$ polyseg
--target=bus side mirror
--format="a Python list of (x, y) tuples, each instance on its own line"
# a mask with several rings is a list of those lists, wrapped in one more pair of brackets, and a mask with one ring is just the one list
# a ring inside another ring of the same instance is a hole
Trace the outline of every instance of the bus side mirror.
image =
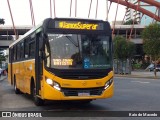
[(42, 51), (40, 51), (39, 50), (41, 59), (44, 59), (45, 57), (45, 53)]

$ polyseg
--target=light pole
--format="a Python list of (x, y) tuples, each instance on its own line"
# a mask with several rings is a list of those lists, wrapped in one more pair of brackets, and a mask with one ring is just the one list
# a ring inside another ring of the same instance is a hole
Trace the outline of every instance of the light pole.
[(106, 21), (108, 21), (108, 0), (106, 0)]

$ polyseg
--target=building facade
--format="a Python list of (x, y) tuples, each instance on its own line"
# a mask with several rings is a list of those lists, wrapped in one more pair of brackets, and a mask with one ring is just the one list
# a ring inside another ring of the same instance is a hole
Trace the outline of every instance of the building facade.
[[(149, 11), (150, 11), (155, 14), (160, 16), (160, 9), (155, 8), (157, 7), (151, 6), (150, 6), (141, 2), (141, 7)], [(153, 22), (154, 22), (154, 19), (146, 15), (143, 15), (142, 19), (141, 20), (141, 24), (144, 25), (148, 25)], [(156, 0), (154, 1), (160, 2), (160, 0)], [(142, 17), (142, 14), (141, 15)]]
[[(154, 22), (154, 19), (146, 15), (144, 15), (138, 11), (134, 10), (130, 8), (126, 8), (127, 12), (126, 11), (126, 16), (125, 21), (128, 21), (132, 19), (132, 20), (136, 20), (139, 24), (144, 25), (148, 25), (153, 22)], [(129, 2), (134, 3), (132, 4), (138, 5), (138, 4), (143, 8), (151, 12), (160, 16), (160, 9), (158, 9), (154, 6), (152, 6), (146, 3), (139, 1), (138, 3), (138, 0), (129, 0)], [(156, 0), (154, 1), (160, 2), (160, 0)]]
[[(140, 22), (140, 12), (135, 10), (131, 8), (127, 8), (126, 6), (126, 12), (125, 21), (134, 20), (136, 20), (139, 24)], [(127, 1), (136, 5), (140, 4), (139, 3), (138, 0), (129, 0)]]

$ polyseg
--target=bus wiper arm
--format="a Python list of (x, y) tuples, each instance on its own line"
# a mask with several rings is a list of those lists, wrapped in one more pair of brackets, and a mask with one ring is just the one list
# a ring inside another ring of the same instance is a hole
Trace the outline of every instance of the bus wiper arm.
[(69, 40), (77, 47), (78, 47), (78, 45), (71, 37), (67, 36), (64, 36)]

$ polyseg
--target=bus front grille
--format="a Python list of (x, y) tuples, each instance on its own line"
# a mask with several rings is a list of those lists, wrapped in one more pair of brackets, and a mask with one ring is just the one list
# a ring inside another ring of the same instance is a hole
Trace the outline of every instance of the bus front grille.
[(80, 88), (76, 89), (70, 88), (62, 88), (62, 91), (65, 96), (79, 96), (83, 94), (85, 95), (83, 96), (85, 96), (87, 92), (87, 96), (92, 96), (101, 95), (104, 89), (104, 87), (100, 87), (98, 88), (88, 88), (84, 89)]
[(109, 75), (107, 74), (112, 71), (112, 68), (104, 69), (59, 69), (61, 70), (57, 69), (48, 68), (48, 70), (50, 70), (53, 74), (54, 72), (54, 75), (61, 78), (65, 80), (69, 79), (72, 80), (85, 80), (96, 79), (100, 79), (105, 77)]
[(78, 70), (80, 71), (69, 71), (61, 72), (61, 75), (58, 76), (64, 79), (84, 79), (82, 80), (87, 79), (99, 79), (104, 77), (108, 75), (108, 72), (104, 71), (84, 71), (80, 70), (82, 71)]

